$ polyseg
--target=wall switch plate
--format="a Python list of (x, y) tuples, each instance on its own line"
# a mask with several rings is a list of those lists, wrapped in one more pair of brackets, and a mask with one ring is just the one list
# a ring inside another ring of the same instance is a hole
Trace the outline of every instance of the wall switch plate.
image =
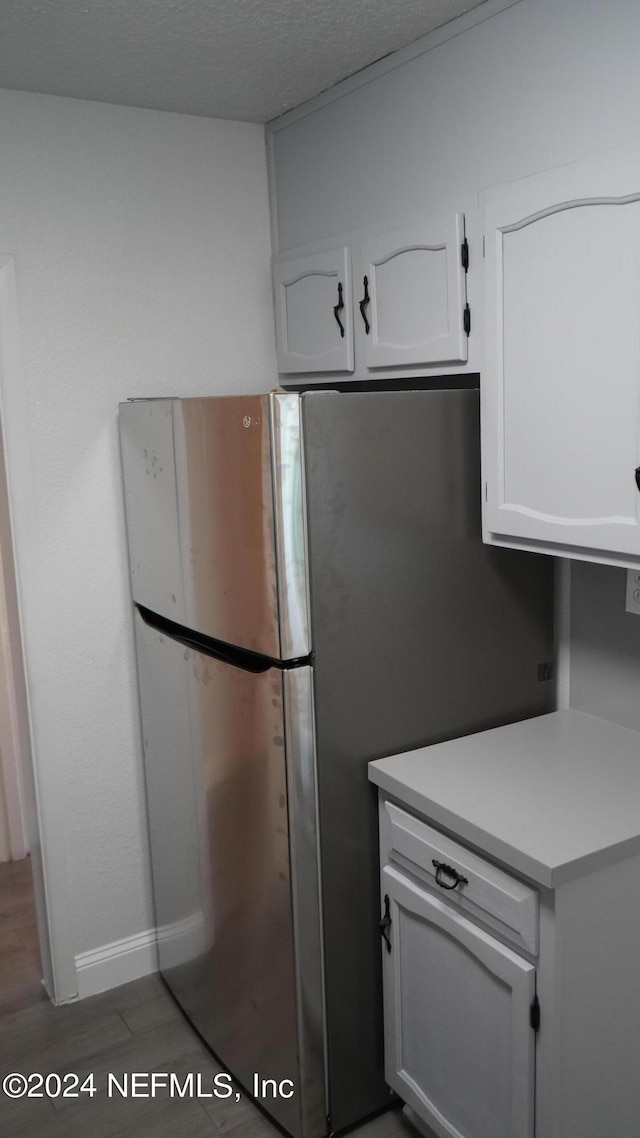
[(627, 612), (640, 615), (640, 568), (636, 569), (627, 569), (626, 603), (625, 607)]

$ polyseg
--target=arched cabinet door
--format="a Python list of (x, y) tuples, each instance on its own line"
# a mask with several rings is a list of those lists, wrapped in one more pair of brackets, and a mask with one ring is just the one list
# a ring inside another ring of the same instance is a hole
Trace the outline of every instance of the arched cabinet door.
[(368, 237), (362, 241), (354, 265), (354, 303), (359, 355), (367, 368), (417, 367), (428, 364), (466, 362), (468, 333), (465, 326), (466, 284), (463, 213), (452, 213), (442, 218), (429, 218), (408, 228)]
[(483, 193), (485, 245), (486, 365), (482, 377), (482, 408), (485, 532), (489, 539), (559, 552), (565, 555), (624, 564), (640, 558), (640, 156), (615, 165), (610, 161), (580, 163)]
[(276, 336), (278, 369), (281, 374), (336, 372), (354, 372), (350, 261), (350, 251), (348, 246), (274, 263), (273, 271), (275, 298)]
[(386, 865), (381, 874), (381, 887), (390, 922), (386, 930), (389, 951), (383, 948), (385, 1016), (385, 1076), (388, 1084), (440, 1138), (534, 1138), (535, 1034), (530, 1025), (530, 1009), (535, 993), (535, 966), (394, 868)]

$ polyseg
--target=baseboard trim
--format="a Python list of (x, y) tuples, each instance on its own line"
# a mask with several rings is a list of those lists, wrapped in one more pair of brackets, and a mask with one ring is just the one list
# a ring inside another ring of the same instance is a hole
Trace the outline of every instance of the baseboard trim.
[(75, 959), (78, 983), (78, 997), (82, 999), (108, 990), (141, 978), (158, 970), (156, 929), (150, 929), (143, 932), (103, 946), (98, 949), (79, 954)]

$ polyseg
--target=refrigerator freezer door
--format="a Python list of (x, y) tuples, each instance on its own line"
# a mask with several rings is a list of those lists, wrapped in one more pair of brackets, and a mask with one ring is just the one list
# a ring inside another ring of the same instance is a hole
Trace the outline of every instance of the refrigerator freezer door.
[(174, 399), (156, 399), (125, 403), (120, 406), (120, 436), (124, 483), (132, 591), (134, 598), (150, 609), (180, 624), (185, 624), (184, 593), (175, 470), (173, 416)]
[[(186, 1014), (226, 1068), (251, 1094), (255, 1078), (293, 1081), (294, 1097), (270, 1098), (262, 1104), (283, 1127), (298, 1138), (319, 1138), (326, 1130), (315, 804), (315, 789), (310, 668), (249, 673), (189, 648), (148, 625), (136, 613), (136, 633), (153, 876), (160, 969)], [(312, 942), (297, 941), (301, 919)]]
[(121, 406), (122, 447), (134, 601), (197, 632), (276, 659), (299, 659), (309, 653), (306, 557), (299, 398), (295, 393), (242, 397), (135, 401)]

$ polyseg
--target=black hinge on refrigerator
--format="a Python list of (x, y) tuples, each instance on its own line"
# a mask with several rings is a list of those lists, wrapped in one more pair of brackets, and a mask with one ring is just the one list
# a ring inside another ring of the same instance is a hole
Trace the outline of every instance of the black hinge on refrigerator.
[(537, 994), (530, 1006), (530, 1024), (533, 1030), (537, 1032), (540, 1026), (540, 1007)]
[(461, 246), (461, 263), (463, 268), (467, 273), (469, 265), (469, 246), (466, 236)]
[(386, 944), (389, 954), (392, 950), (391, 941), (388, 934), (388, 930), (392, 922), (392, 919), (390, 913), (390, 900), (388, 895), (385, 895), (384, 900), (384, 914), (379, 923), (380, 932)]
[(471, 316), (470, 307), (468, 303), (465, 306), (463, 317), (463, 324), (464, 330), (469, 337), (471, 327)]

